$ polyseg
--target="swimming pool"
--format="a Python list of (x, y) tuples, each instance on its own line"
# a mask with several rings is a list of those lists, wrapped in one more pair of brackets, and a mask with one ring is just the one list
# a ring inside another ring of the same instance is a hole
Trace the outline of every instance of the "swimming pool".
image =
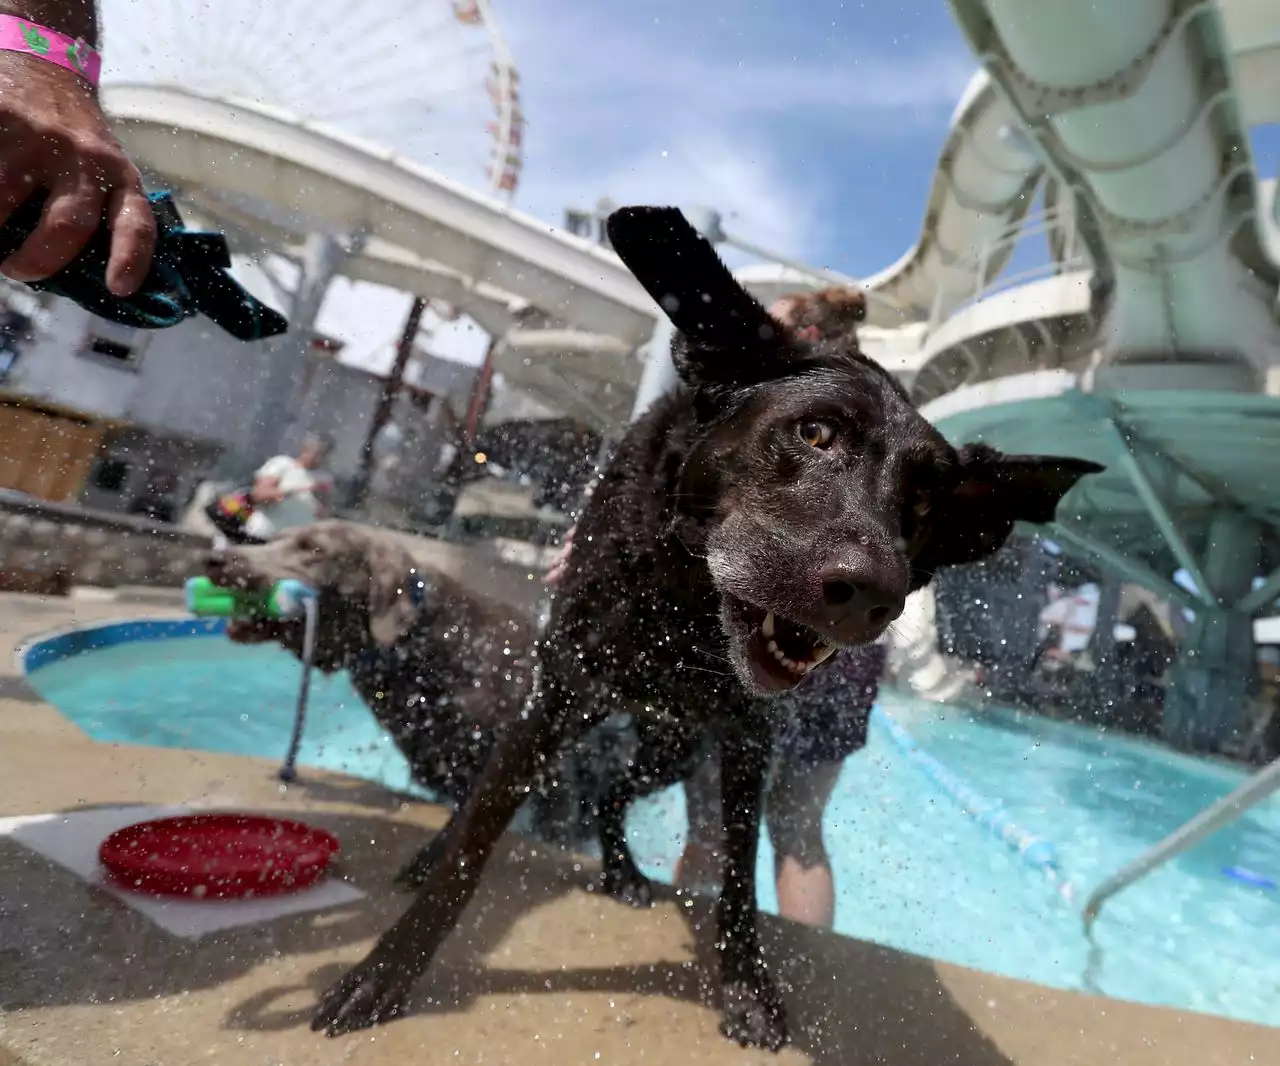
[[(955, 963), (1051, 985), (1280, 1026), (1280, 894), (1246, 887), (1221, 875), (1223, 866), (1242, 865), (1280, 879), (1280, 803), (1273, 801), (1110, 902), (1098, 924), (1099, 954), (1092, 958), (1077, 917), (1022, 861), (934, 786), (892, 741), (880, 715), (887, 712), (908, 728), (921, 748), (1005, 807), (1017, 822), (1056, 844), (1066, 873), (1085, 891), (1237, 783), (1243, 775), (1137, 743), (1031, 717), (941, 708), (884, 695), (865, 750), (847, 761), (827, 814), (826, 830), (839, 889), (836, 922), (838, 932)], [(32, 685), (95, 740), (277, 757), (287, 747), (299, 665), (279, 648), (234, 646), (203, 628), (163, 622), (156, 634), (183, 638), (116, 643), (58, 658), (37, 648), (28, 660)], [(341, 675), (316, 678), (300, 761), (414, 792), (406, 763)], [(637, 805), (629, 821), (629, 837), (646, 872), (665, 881), (684, 840), (683, 794), (673, 789)], [(766, 838), (760, 856), (761, 906), (773, 912), (772, 858)]]

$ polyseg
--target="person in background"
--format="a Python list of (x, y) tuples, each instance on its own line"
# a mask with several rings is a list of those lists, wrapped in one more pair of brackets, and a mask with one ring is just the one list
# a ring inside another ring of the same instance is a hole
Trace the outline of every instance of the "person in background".
[[(774, 853), (776, 888), (780, 916), (809, 925), (831, 928), (835, 912), (835, 880), (823, 837), (823, 818), (846, 758), (865, 746), (869, 719), (888, 656), (883, 642), (864, 647), (843, 650), (835, 660), (810, 675), (785, 699), (765, 801), (765, 824)], [(686, 888), (712, 888), (720, 883), (721, 825), (718, 763), (713, 754), (685, 784), (689, 834), (674, 872), (676, 883)], [(769, 312), (807, 341), (838, 340), (856, 332), (856, 324), (865, 317), (865, 297), (858, 290), (836, 287), (816, 292), (785, 297), (772, 304)]]
[[(49, 193), (39, 224), (23, 244), (0, 265), (0, 271), (14, 280), (28, 282), (50, 277), (73, 260), (104, 222), (111, 234), (106, 280), (111, 293), (125, 297), (137, 291), (148, 274), (156, 242), (155, 220), (138, 170), (115, 139), (101, 107), (96, 86), (99, 66), (97, 17), (93, 0), (0, 0), (0, 175), (0, 225), (37, 189)], [(39, 52), (28, 46), (32, 39), (53, 43)]]
[[(865, 746), (869, 717), (887, 659), (887, 647), (881, 644), (842, 651), (837, 660), (814, 672), (786, 700), (791, 704), (779, 718), (786, 723), (775, 739), (775, 756), (765, 804), (765, 822), (774, 851), (779, 912), (785, 918), (829, 929), (835, 917), (835, 883), (823, 838), (822, 821), (846, 757)], [(720, 882), (721, 824), (717, 760), (711, 752), (684, 787), (690, 832), (675, 871), (676, 882), (686, 888), (711, 888)], [(797, 294), (779, 299), (769, 309), (771, 315), (794, 329), (803, 341), (838, 340), (856, 332), (856, 324), (865, 317), (865, 297), (860, 291), (835, 286), (815, 293)], [(571, 560), (574, 530), (572, 526), (543, 580), (553, 587), (562, 581)]]
[(323, 466), (332, 448), (332, 440), (324, 434), (311, 433), (306, 436), (296, 456), (280, 455), (271, 458), (257, 470), (249, 495), (254, 511), (245, 526), (245, 532), (258, 539), (265, 540), (285, 529), (314, 522), (324, 517), (328, 513), (332, 491), (332, 478)]

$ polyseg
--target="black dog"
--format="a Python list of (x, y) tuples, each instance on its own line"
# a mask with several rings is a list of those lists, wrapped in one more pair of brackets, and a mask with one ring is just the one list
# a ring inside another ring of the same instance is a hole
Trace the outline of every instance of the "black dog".
[(644, 903), (649, 889), (624, 846), (624, 809), (640, 790), (679, 779), (702, 731), (712, 729), (720, 746), (726, 864), (718, 912), (724, 1033), (741, 1043), (777, 1049), (788, 1040), (782, 1005), (759, 951), (755, 928), (755, 872), (760, 793), (769, 758), (771, 695), (787, 690), (838, 649), (876, 639), (939, 567), (970, 562), (995, 552), (1017, 521), (1049, 522), (1062, 495), (1097, 465), (1072, 459), (1003, 456), (985, 446), (955, 450), (914, 409), (896, 380), (847, 342), (802, 342), (741, 289), (708, 245), (674, 209), (628, 208), (612, 215), (607, 226), (613, 247), (682, 333), (673, 349), (683, 385), (631, 428), (581, 518), (570, 566), (540, 653), (540, 679), (527, 711), (508, 725), (462, 807), (449, 824), (416, 900), (361, 964), (325, 993), (312, 1026), (336, 1034), (392, 1017), (471, 898), (486, 860), (533, 782), (584, 729), (621, 706), (639, 707), (641, 746), (633, 773), (615, 779), (601, 810), (606, 885), (618, 897)]

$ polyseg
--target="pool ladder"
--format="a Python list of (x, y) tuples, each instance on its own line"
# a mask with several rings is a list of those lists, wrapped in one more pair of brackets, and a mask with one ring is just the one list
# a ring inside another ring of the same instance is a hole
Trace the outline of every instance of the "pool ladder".
[(1223, 798), (1201, 812), (1149, 850), (1102, 883), (1087, 899), (1083, 911), (1084, 931), (1089, 936), (1104, 903), (1161, 865), (1197, 844), (1233, 821), (1280, 789), (1280, 759), (1277, 759)]

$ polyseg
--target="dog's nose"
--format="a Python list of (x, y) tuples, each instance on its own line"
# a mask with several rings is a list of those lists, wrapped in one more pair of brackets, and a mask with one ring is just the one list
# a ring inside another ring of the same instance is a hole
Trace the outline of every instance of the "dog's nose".
[(893, 574), (867, 561), (856, 560), (829, 565), (821, 574), (822, 613), (823, 621), (837, 633), (849, 633), (855, 636), (881, 628), (901, 615), (905, 602), (905, 593)]

